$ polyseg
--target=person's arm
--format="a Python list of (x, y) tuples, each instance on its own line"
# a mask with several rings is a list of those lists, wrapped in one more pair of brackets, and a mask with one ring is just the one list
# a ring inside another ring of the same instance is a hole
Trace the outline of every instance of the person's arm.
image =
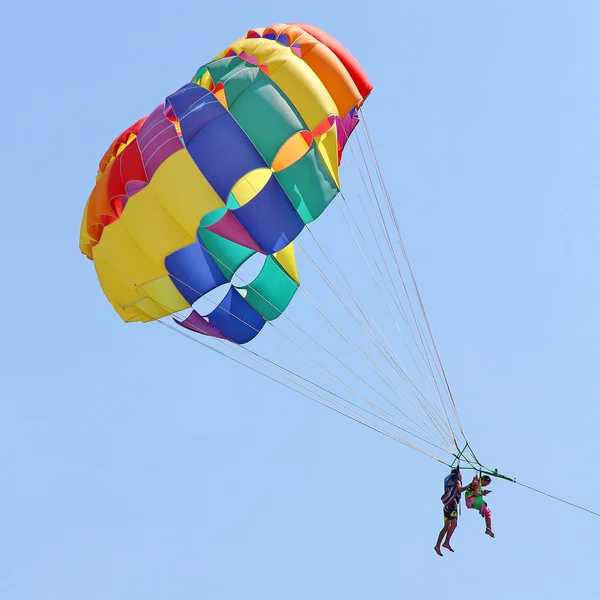
[(479, 478), (476, 476), (474, 476), (471, 482), (468, 487), (469, 487), (471, 492), (472, 492), (473, 496), (480, 496), (481, 494), (479, 487), (480, 487), (479, 483)]

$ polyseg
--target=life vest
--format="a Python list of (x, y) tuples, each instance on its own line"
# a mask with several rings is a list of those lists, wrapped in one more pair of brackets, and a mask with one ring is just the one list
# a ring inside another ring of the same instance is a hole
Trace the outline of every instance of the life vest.
[(444, 480), (444, 493), (441, 497), (441, 500), (445, 506), (449, 505), (449, 504), (456, 499), (456, 501), (460, 501), (460, 494), (457, 495), (456, 491), (460, 480), (458, 477), (458, 473), (450, 473)]
[[(480, 512), (484, 504), (486, 504), (483, 496), (475, 496), (475, 491), (481, 491), (482, 488), (480, 480), (477, 485), (477, 489), (474, 489), (473, 483), (469, 484), (468, 488), (465, 491), (465, 500), (467, 508), (474, 509)], [(471, 502), (468, 500), (472, 498)]]

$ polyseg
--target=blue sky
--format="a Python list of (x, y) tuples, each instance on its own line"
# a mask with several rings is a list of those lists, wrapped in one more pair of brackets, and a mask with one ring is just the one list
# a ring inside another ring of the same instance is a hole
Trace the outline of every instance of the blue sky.
[[(598, 170), (600, 37), (596, 34), (600, 8), (595, 2), (400, 2), (394, 7), (379, 0), (324, 10), (324, 3), (308, 0), (292, 9), (269, 1), (252, 6), (146, 3), (14, 3), (2, 11), (4, 146), (2, 164), (4, 203), (2, 246), (2, 358), (0, 596), (12, 600), (171, 598), (233, 599), (430, 598), (472, 585), (490, 599), (598, 597), (597, 547), (600, 519), (506, 482), (495, 481), (489, 498), (497, 538), (484, 537), (481, 519), (463, 510), (454, 540), (455, 554), (438, 558), (432, 549), (441, 524), (441, 465), (156, 326), (123, 324), (103, 297), (90, 262), (78, 250), (79, 221), (101, 157), (112, 138), (191, 78), (197, 67), (253, 27), (294, 20), (317, 25), (345, 43), (369, 74), (376, 89), (364, 109), (467, 437), (482, 460), (524, 483), (600, 511), (600, 485), (594, 475), (600, 450), (598, 272), (600, 215)], [(318, 232), (335, 246), (326, 215)]]

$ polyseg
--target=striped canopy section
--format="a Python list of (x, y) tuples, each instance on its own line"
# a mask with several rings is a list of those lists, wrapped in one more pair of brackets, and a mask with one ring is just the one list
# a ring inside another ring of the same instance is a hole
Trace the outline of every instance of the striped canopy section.
[[(299, 285), (293, 242), (307, 224), (318, 218), (340, 191), (338, 169), (346, 141), (359, 121), (357, 110), (373, 89), (360, 65), (340, 43), (316, 27), (298, 24), (281, 24), (252, 30), (198, 69), (192, 80), (170, 95), (150, 115), (131, 126), (114, 141), (100, 162), (96, 183), (85, 208), (80, 233), (80, 251), (93, 261), (103, 292), (123, 320), (148, 322), (187, 310), (189, 316), (175, 320), (189, 330), (243, 344), (256, 337), (266, 322), (277, 318), (288, 307)], [(233, 285), (233, 277), (243, 264), (257, 254), (263, 258), (262, 268), (254, 280), (242, 286)], [(219, 304), (201, 314), (193, 307), (204, 295), (219, 288), (223, 291)]]

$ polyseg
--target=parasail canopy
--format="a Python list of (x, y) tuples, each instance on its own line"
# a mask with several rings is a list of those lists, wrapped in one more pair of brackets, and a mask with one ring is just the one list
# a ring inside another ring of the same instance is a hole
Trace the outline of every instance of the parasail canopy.
[[(80, 250), (93, 261), (102, 290), (124, 321), (153, 321), (190, 308), (204, 295), (219, 288), (221, 295), (218, 305), (204, 315), (195, 310), (177, 323), (195, 332), (244, 344), (253, 339), (267, 323), (279, 317), (292, 301), (300, 282), (293, 243), (305, 226), (319, 217), (340, 191), (338, 168), (345, 144), (359, 120), (357, 110), (373, 89), (364, 71), (348, 51), (328, 34), (312, 26), (279, 24), (266, 28), (253, 29), (198, 69), (192, 80), (161, 101), (154, 111), (118, 136), (100, 162), (96, 184), (87, 202), (81, 228)], [(237, 270), (257, 253), (264, 259), (259, 274), (248, 285), (236, 286), (231, 282)]]
[[(347, 49), (327, 33), (313, 26), (294, 23), (251, 29), (196, 70), (192, 79), (165, 97), (149, 115), (136, 122), (115, 139), (100, 161), (96, 182), (85, 207), (80, 234), (80, 250), (92, 261), (105, 296), (124, 322), (158, 322), (374, 430), (440, 460), (440, 453), (454, 457), (465, 444), (462, 428), (400, 234), (397, 215), (386, 188), (366, 123), (363, 107), (373, 88), (365, 71)], [(349, 161), (359, 169), (348, 174), (357, 196), (352, 203), (342, 190), (342, 173)], [(320, 280), (323, 286), (300, 287), (303, 268)], [(325, 240), (316, 230), (328, 218)]]

